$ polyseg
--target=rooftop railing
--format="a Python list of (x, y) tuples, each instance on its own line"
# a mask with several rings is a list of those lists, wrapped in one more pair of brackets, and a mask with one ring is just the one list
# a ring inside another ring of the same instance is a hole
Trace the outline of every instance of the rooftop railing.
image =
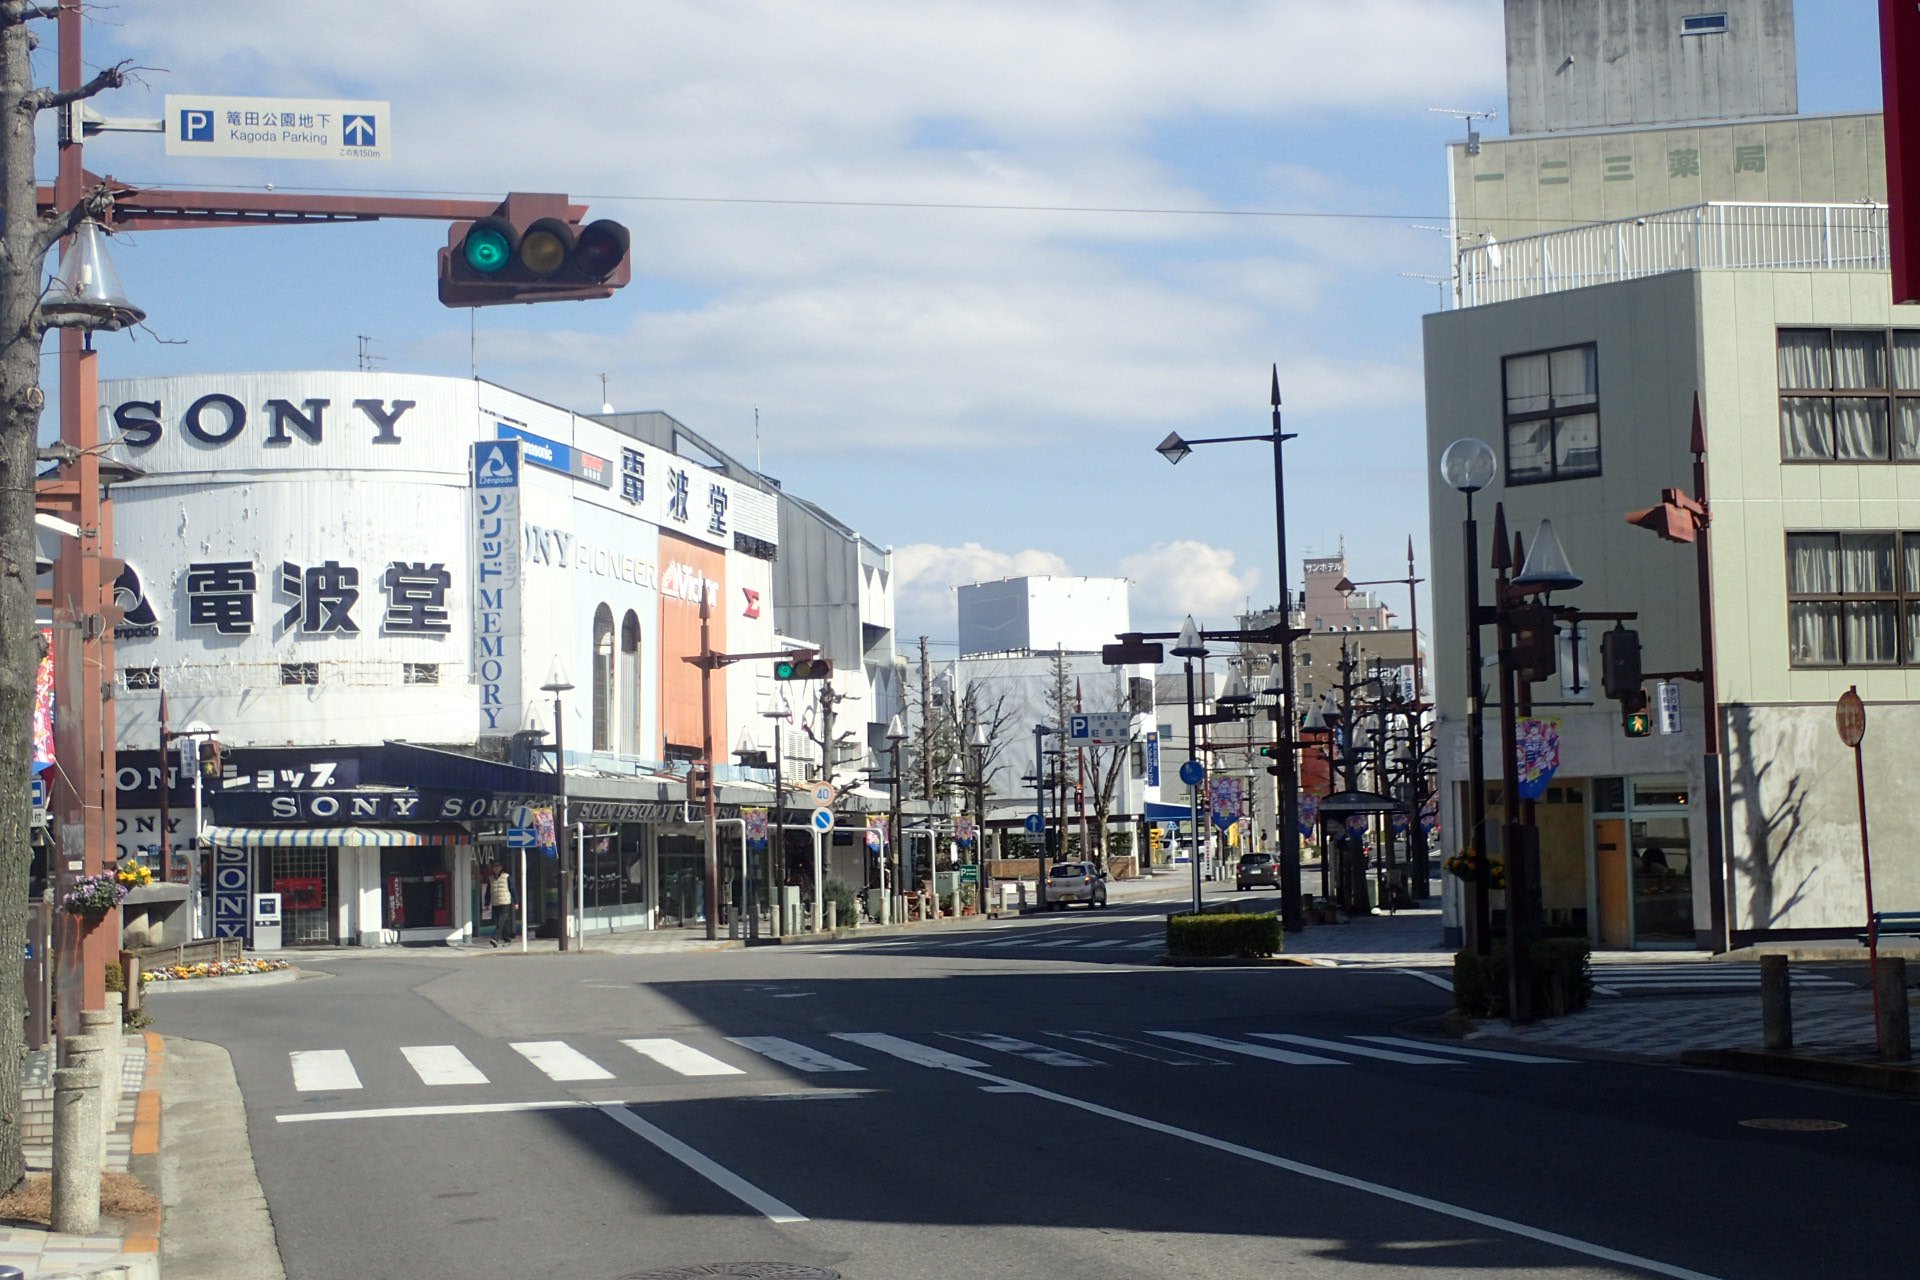
[(1457, 259), (1458, 306), (1469, 307), (1676, 271), (1705, 269), (1801, 270), (1888, 270), (1888, 206), (1863, 202), (1850, 204), (1713, 202), (1501, 241), (1490, 240), (1461, 250)]

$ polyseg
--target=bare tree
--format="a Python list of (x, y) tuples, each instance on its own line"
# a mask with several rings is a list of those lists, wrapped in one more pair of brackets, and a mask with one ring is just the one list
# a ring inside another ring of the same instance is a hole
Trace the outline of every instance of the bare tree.
[(0, 0), (0, 174), (4, 174), (4, 229), (0, 231), (0, 1187), (10, 1188), (24, 1177), (21, 1116), (24, 997), (22, 975), (29, 884), (31, 804), (28, 784), (33, 760), (32, 703), (40, 646), (35, 630), (35, 480), (39, 422), (45, 399), (40, 383), (40, 351), (47, 324), (40, 304), (47, 255), (84, 217), (103, 215), (112, 201), (104, 189), (91, 190), (70, 207), (42, 216), (37, 203), (35, 125), (38, 116), (124, 83), (130, 66), (118, 63), (77, 87), (59, 91), (34, 86), (31, 56), (39, 41), (31, 24), (57, 18), (61, 5)]

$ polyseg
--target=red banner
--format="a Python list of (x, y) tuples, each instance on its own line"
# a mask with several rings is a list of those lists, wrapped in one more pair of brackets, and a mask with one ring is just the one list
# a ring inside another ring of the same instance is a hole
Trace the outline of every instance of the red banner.
[(1920, 9), (1910, 0), (1881, 0), (1882, 72), (1892, 271), (1892, 300), (1896, 303), (1920, 302)]

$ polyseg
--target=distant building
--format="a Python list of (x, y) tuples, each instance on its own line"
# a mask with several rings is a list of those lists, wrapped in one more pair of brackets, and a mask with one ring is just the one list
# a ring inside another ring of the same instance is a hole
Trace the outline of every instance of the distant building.
[(1125, 579), (1054, 576), (1027, 576), (959, 586), (957, 593), (960, 654), (974, 654), (1064, 649), (1069, 652), (1096, 653), (1129, 626), (1128, 584)]

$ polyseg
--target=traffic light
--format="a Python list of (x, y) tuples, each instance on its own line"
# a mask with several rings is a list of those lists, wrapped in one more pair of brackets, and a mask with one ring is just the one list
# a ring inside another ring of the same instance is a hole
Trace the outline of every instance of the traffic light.
[(774, 662), (774, 678), (778, 681), (825, 680), (832, 676), (832, 661), (809, 651), (784, 656)]
[(1158, 827), (1153, 827), (1148, 830), (1150, 851), (1157, 852), (1161, 850), (1164, 840), (1164, 831)]
[(1623, 731), (1628, 738), (1642, 738), (1651, 735), (1651, 721), (1650, 712), (1643, 707), (1639, 709), (1629, 709), (1623, 704), (1622, 719)]
[(1284, 771), (1282, 766), (1279, 762), (1282, 748), (1279, 744), (1265, 744), (1258, 748), (1258, 754), (1271, 762), (1267, 768), (1267, 772), (1276, 777), (1281, 776)]
[(1607, 697), (1624, 700), (1640, 694), (1643, 678), (1640, 639), (1637, 632), (1617, 625), (1603, 634), (1601, 645), (1602, 688)]
[(1506, 612), (1512, 640), (1508, 655), (1518, 678), (1529, 683), (1544, 681), (1558, 671), (1557, 635), (1555, 618), (1549, 606), (1537, 603), (1515, 605)]
[(447, 248), (439, 252), (439, 298), (444, 306), (462, 307), (608, 297), (631, 280), (630, 234), (622, 224), (604, 219), (582, 224), (570, 221), (568, 199), (562, 195), (511, 193), (490, 217), (450, 225)]
[(208, 781), (218, 781), (223, 775), (223, 746), (215, 739), (202, 738), (198, 744), (198, 761), (201, 777)]
[(704, 805), (708, 800), (710, 788), (708, 773), (703, 767), (696, 765), (689, 769), (687, 779), (689, 803)]

